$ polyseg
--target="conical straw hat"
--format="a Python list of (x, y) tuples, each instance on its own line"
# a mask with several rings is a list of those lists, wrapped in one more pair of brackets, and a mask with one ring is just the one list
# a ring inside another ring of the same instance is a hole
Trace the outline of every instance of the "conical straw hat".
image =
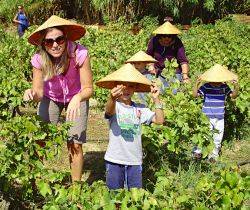
[(54, 15), (52, 15), (49, 19), (40, 26), (29, 36), (28, 41), (30, 43), (34, 45), (41, 45), (42, 40), (44, 37), (43, 31), (48, 28), (55, 27), (59, 27), (63, 28), (64, 32), (66, 35), (68, 40), (74, 41), (79, 39), (84, 35), (86, 31), (84, 27), (84, 26), (78, 24), (73, 22), (59, 17)]
[(219, 64), (215, 64), (215, 65), (210, 68), (210, 69), (203, 73), (200, 77), (202, 81), (211, 82), (225, 82), (234, 80), (238, 80), (238, 76), (230, 71), (229, 72), (228, 68)]
[(154, 29), (153, 34), (181, 34), (181, 31), (176, 27), (169, 22), (168, 21), (166, 22), (160, 26), (155, 30)]
[(125, 63), (141, 62), (145, 62), (154, 63), (158, 61), (156, 60), (151, 56), (142, 51), (139, 51), (126, 61)]
[(138, 71), (135, 68), (132, 64), (129, 63), (124, 65), (121, 68), (108, 75), (102, 79), (96, 82), (96, 84), (97, 86), (109, 89), (116, 87), (119, 83), (126, 82), (138, 84), (136, 86), (135, 92), (150, 92), (151, 81), (149, 80)]

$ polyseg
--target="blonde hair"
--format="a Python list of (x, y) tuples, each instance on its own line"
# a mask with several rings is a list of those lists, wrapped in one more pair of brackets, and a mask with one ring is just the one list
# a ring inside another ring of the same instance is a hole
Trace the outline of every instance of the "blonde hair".
[[(39, 51), (40, 56), (41, 54), (41, 59), (42, 63), (41, 64), (41, 68), (43, 75), (43, 77), (45, 81), (50, 79), (57, 75), (65, 73), (68, 69), (70, 56), (68, 51), (67, 42), (66, 43), (65, 49), (60, 58), (60, 60), (58, 64), (53, 63), (52, 58), (52, 56), (46, 51), (44, 46), (41, 45)], [(44, 38), (46, 33), (54, 28), (58, 28), (57, 29), (62, 31), (64, 34), (63, 30), (58, 27), (53, 27), (53, 28), (49, 28), (44, 31)]]

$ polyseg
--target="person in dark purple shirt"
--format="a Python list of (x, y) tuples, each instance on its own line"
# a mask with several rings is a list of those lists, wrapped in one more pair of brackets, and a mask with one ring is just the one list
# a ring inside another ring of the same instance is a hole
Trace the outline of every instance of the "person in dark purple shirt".
[[(185, 49), (183, 44), (181, 40), (177, 37), (177, 34), (181, 33), (178, 29), (169, 22), (165, 23), (153, 32), (157, 34), (151, 38), (148, 44), (147, 50), (147, 54), (151, 55), (153, 57), (158, 61), (154, 66), (154, 71), (153, 73), (160, 75), (165, 66), (164, 62), (166, 59), (171, 60), (174, 58), (176, 59), (178, 64), (179, 64), (178, 68), (176, 70), (176, 75), (177, 79), (184, 82), (188, 82), (189, 80), (188, 73), (189, 69), (188, 60), (185, 53)], [(158, 34), (159, 30), (160, 34)]]

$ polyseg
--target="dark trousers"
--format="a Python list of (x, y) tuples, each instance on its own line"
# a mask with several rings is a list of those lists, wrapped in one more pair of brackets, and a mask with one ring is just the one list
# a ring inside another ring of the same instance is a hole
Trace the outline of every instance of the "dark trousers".
[(110, 162), (106, 161), (106, 183), (108, 188), (115, 190), (113, 189), (129, 188), (127, 189), (136, 188), (142, 188), (142, 166), (140, 165), (123, 165)]

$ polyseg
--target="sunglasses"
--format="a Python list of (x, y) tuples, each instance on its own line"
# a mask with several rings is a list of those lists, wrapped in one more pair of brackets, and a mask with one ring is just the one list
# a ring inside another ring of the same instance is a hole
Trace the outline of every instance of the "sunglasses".
[(55, 41), (58, 45), (62, 45), (65, 41), (65, 37), (63, 36), (64, 35), (60, 36), (54, 39), (44, 39), (43, 42), (44, 46), (51, 48), (52, 48)]

